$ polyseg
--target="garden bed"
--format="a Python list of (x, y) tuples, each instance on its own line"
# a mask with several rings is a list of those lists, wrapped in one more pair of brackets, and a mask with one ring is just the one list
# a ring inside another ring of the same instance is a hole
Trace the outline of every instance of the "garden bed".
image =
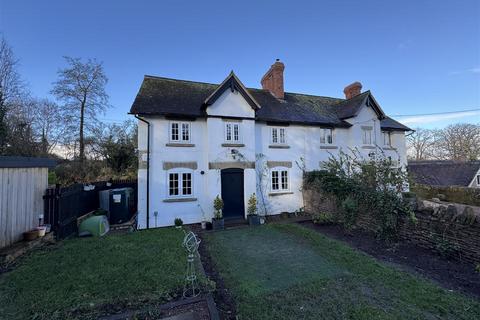
[[(215, 301), (217, 310), (222, 319), (236, 319), (236, 313), (235, 302), (229, 289), (225, 285), (224, 281), (222, 277), (216, 269), (213, 262), (209, 252), (204, 241), (202, 241), (199, 248), (199, 252), (201, 257), (201, 261), (206, 275), (209, 279), (215, 282), (215, 290), (213, 293), (213, 297)], [(202, 232), (198, 234), (202, 237)]]
[(375, 239), (374, 235), (360, 230), (353, 230), (347, 233), (343, 227), (339, 225), (320, 225), (309, 222), (303, 222), (302, 225), (309, 227), (329, 237), (345, 242), (352, 247), (360, 250), (374, 257), (379, 260), (395, 264), (408, 271), (413, 271), (422, 275), (435, 281), (445, 288), (471, 294), (480, 298), (480, 273), (475, 270), (475, 266), (470, 263), (458, 261), (446, 258), (430, 250), (424, 249), (409, 243), (388, 243)]
[(181, 319), (210, 320), (216, 320), (219, 318), (211, 315), (216, 314), (216, 310), (210, 310), (215, 307), (212, 298), (207, 294), (192, 298), (182, 299), (161, 305), (151, 305), (141, 310), (132, 310), (124, 312), (112, 314), (100, 317), (98, 320), (129, 320), (133, 319), (138, 320), (149, 320), (164, 319), (177, 316)]

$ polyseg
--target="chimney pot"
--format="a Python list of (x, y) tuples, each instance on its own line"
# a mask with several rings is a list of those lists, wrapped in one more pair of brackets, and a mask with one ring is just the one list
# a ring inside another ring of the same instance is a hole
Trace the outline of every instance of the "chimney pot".
[(357, 81), (349, 85), (344, 88), (344, 92), (346, 99), (350, 99), (360, 94), (361, 93), (362, 85), (361, 83)]
[(284, 99), (284, 83), (283, 74), (285, 67), (283, 63), (277, 58), (275, 62), (261, 79), (261, 84), (263, 89), (268, 90), (278, 99)]

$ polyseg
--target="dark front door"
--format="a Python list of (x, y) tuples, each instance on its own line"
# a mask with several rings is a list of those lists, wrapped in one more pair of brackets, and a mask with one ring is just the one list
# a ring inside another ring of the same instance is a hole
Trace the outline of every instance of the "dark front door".
[(223, 214), (225, 219), (244, 218), (244, 174), (243, 169), (225, 169), (221, 171), (221, 196), (223, 200), (224, 204)]

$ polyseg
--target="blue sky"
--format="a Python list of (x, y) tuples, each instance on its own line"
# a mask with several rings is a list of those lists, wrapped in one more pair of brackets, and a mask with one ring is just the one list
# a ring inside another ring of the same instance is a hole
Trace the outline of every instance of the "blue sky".
[[(285, 63), (285, 91), (342, 97), (344, 86), (354, 81), (361, 81), (365, 90), (370, 89), (388, 115), (425, 114), (476, 109), (480, 108), (480, 1), (206, 1), (10, 1), (0, 0), (0, 31), (13, 48), (21, 63), (21, 72), (34, 94), (40, 97), (47, 96), (58, 69), (64, 65), (62, 55), (103, 60), (109, 83), (107, 89), (112, 107), (102, 119), (112, 122), (128, 118), (127, 113), (138, 90), (144, 74), (218, 83), (233, 69), (247, 87), (260, 87), (260, 78), (277, 57)], [(409, 118), (399, 116), (411, 126), (438, 127), (458, 121), (480, 122), (480, 112)]]

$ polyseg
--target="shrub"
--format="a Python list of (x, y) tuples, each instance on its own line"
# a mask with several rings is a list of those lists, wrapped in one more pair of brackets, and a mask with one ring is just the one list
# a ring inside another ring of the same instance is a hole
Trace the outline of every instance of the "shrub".
[(224, 205), (223, 201), (218, 194), (214, 200), (213, 207), (214, 205), (214, 218), (217, 219), (221, 219), (223, 216), (222, 210)]
[(431, 238), (434, 242), (434, 247), (437, 252), (443, 257), (448, 257), (452, 255), (455, 255), (458, 251), (458, 246), (443, 235), (436, 234), (431, 232), (430, 236)]
[(175, 218), (174, 222), (175, 226), (179, 227), (183, 225), (183, 220), (180, 218)]
[(247, 214), (250, 215), (256, 215), (257, 213), (257, 201), (255, 193), (253, 193), (250, 197), (248, 201)]
[(402, 193), (403, 197), (407, 199), (416, 198), (416, 194), (412, 192), (404, 192)]
[(313, 216), (313, 222), (316, 224), (331, 224), (335, 222), (334, 216), (331, 213), (327, 212), (322, 212), (318, 213), (315, 213)]
[(48, 175), (48, 183), (49, 185), (53, 185), (57, 183), (57, 177), (55, 171), (51, 170), (49, 170)]
[(409, 216), (414, 221), (414, 215), (407, 201), (402, 196), (402, 192), (406, 189), (408, 178), (406, 171), (397, 167), (390, 159), (382, 154), (373, 154), (366, 159), (357, 150), (352, 150), (351, 155), (340, 151), (337, 157), (331, 156), (329, 160), (323, 164), (322, 170), (306, 173), (303, 188), (317, 190), (333, 197), (340, 204), (343, 223), (346, 228), (354, 227), (359, 213), (371, 216), (375, 222), (376, 232), (379, 237), (386, 238), (396, 237), (397, 232), (398, 220), (401, 215)]
[(347, 229), (351, 229), (355, 224), (357, 216), (358, 209), (358, 205), (356, 200), (355, 199), (351, 197), (347, 197), (342, 201), (341, 206), (341, 211), (343, 215), (344, 225)]

